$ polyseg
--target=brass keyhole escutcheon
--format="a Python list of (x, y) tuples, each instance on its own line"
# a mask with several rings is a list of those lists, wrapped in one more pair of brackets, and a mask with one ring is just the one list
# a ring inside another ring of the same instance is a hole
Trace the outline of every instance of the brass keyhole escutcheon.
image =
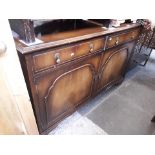
[(55, 55), (55, 60), (58, 65), (61, 61), (60, 56), (60, 55), (61, 54), (57, 53)]
[(116, 45), (120, 44), (119, 43), (119, 38), (117, 36), (115, 44)]

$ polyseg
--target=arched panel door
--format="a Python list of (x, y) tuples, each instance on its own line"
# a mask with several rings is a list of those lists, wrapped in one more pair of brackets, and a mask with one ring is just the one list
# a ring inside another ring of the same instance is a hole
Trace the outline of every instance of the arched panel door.
[(71, 110), (71, 111), (79, 104), (88, 99), (91, 95), (93, 83), (94, 82), (93, 78), (94, 70), (92, 65), (88, 64), (87, 64), (80, 67), (76, 68), (58, 76), (51, 86), (49, 87), (48, 92), (45, 98), (46, 109), (47, 115), (47, 124), (53, 124), (56, 120), (65, 115), (66, 115), (67, 112)]
[(99, 86), (98, 85), (99, 89), (100, 90), (107, 87), (107, 86), (111, 86), (110, 85), (115, 83), (116, 82), (117, 82), (123, 78), (124, 70), (125, 69), (128, 58), (128, 48), (122, 48), (120, 49), (115, 51), (113, 50), (106, 52), (103, 57), (103, 62), (102, 62), (103, 64), (101, 70)]

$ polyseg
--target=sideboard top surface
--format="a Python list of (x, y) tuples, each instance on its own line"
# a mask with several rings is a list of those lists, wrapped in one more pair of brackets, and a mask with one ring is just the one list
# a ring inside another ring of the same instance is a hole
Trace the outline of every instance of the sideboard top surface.
[(113, 33), (119, 33), (119, 32), (128, 30), (139, 27), (141, 25), (139, 24), (136, 23), (132, 24), (123, 24), (119, 27), (115, 28), (105, 28), (103, 27), (87, 28), (79, 30), (70, 31), (58, 33), (56, 34), (48, 34), (43, 36), (39, 36), (36, 38), (42, 41), (42, 43), (31, 45), (27, 45), (21, 42), (19, 38), (14, 37), (16, 46), (16, 49), (23, 54), (31, 53), (35, 51), (59, 46), (73, 43), (93, 38), (98, 37), (109, 35)]

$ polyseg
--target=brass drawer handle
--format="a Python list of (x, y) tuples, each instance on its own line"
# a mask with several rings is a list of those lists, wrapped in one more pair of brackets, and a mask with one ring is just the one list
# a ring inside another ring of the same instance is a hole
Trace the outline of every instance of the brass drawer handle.
[(93, 43), (91, 43), (89, 44), (90, 50), (88, 51), (93, 52), (94, 51), (94, 47)]
[(55, 55), (55, 60), (58, 65), (61, 61), (60, 56), (60, 55), (61, 54), (57, 53)]
[(118, 45), (119, 43), (118, 39), (115, 43), (115, 45)]
[(119, 38), (117, 36), (115, 44), (116, 45), (120, 44), (119, 43)]

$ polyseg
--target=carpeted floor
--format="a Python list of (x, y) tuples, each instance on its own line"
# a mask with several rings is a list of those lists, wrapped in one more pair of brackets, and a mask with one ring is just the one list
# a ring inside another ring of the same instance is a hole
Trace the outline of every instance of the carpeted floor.
[(53, 130), (50, 134), (55, 135), (106, 135), (107, 133), (98, 126), (92, 122), (92, 121), (85, 117), (80, 115), (78, 112), (76, 112), (70, 116), (60, 123), (57, 128)]
[(53, 130), (50, 134), (89, 134), (93, 135), (98, 134), (106, 135), (104, 134), (129, 135), (148, 135), (155, 134), (155, 124), (151, 123), (150, 121), (153, 115), (155, 115), (155, 51), (153, 51), (149, 61), (145, 67), (137, 67), (128, 73), (123, 83), (119, 86), (112, 89), (105, 93), (103, 92), (95, 98), (89, 102), (82, 106), (72, 115), (61, 122), (57, 128)]

